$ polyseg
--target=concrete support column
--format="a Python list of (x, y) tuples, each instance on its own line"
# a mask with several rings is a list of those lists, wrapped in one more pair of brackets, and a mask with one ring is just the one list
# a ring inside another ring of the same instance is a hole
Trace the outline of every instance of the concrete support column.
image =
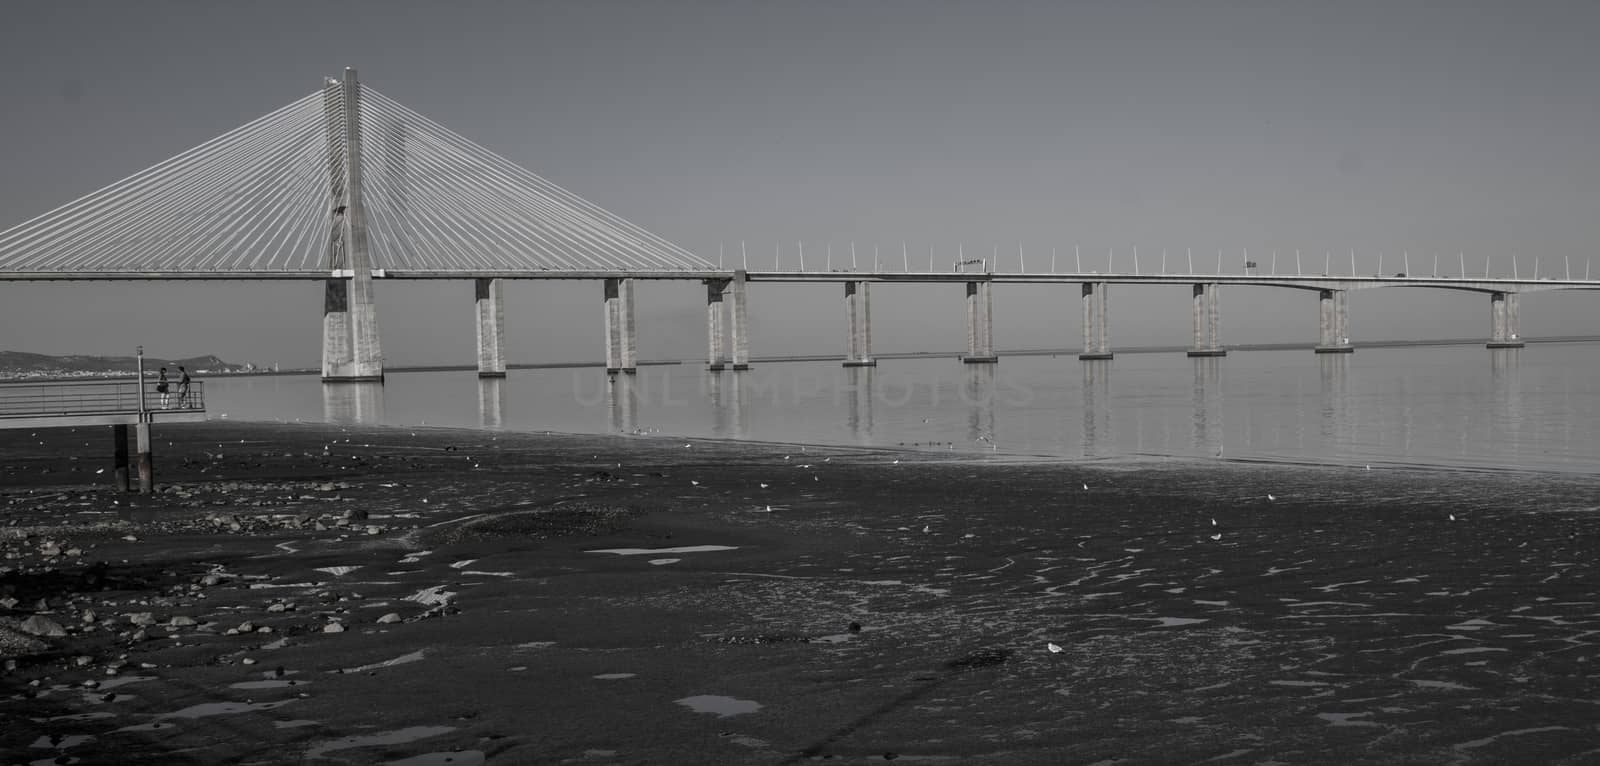
[(870, 283), (865, 281), (848, 281), (844, 283), (848, 331), (848, 345), (847, 356), (843, 363), (844, 367), (865, 367), (876, 366), (876, 360), (871, 356)]
[(342, 83), (328, 82), (324, 90), (324, 122), (329, 148), (330, 181), (334, 206), (330, 220), (330, 266), (335, 276), (325, 284), (325, 297), (322, 377), (324, 381), (383, 382), (383, 369), (381, 345), (376, 318), (372, 273), (362, 191), (362, 143), (360, 127), (360, 86), (354, 69), (346, 69)]
[(962, 362), (970, 364), (985, 364), (998, 362), (993, 345), (992, 316), (992, 282), (987, 280), (981, 281), (970, 281), (966, 283), (966, 298), (968, 341), (968, 354), (962, 357)]
[(477, 323), (476, 327), (478, 374), (479, 378), (500, 378), (506, 376), (503, 329), (504, 325), (503, 280), (479, 278), (475, 280), (475, 295)]
[(125, 493), (130, 490), (129, 457), (129, 437), (127, 424), (113, 424), (114, 486)]
[(1083, 360), (1108, 360), (1113, 358), (1109, 342), (1108, 287), (1106, 283), (1087, 282), (1082, 284), (1083, 314), (1083, 351), (1078, 357)]
[(1318, 353), (1351, 353), (1354, 349), (1349, 340), (1347, 290), (1324, 290), (1319, 292), (1319, 342), (1314, 351)]
[(605, 278), (604, 283), (605, 315), (605, 361), (607, 374), (632, 374), (636, 372), (635, 354), (634, 287), (633, 280), (624, 278)]
[(1519, 348), (1525, 345), (1520, 338), (1517, 322), (1517, 293), (1495, 292), (1491, 294), (1492, 333), (1487, 348)]
[(619, 286), (620, 325), (621, 337), (620, 352), (623, 372), (634, 375), (637, 366), (636, 351), (637, 328), (636, 323), (636, 280), (632, 278), (624, 278)]
[(1226, 350), (1221, 347), (1219, 333), (1220, 324), (1219, 285), (1215, 283), (1203, 283), (1193, 285), (1192, 321), (1193, 325), (1193, 344), (1186, 354), (1191, 357), (1218, 357), (1226, 355)]
[(136, 458), (138, 478), (138, 492), (142, 494), (152, 494), (154, 489), (153, 462), (151, 449), (150, 422), (140, 422), (135, 425), (136, 437)]
[(725, 315), (724, 294), (728, 287), (729, 280), (707, 280), (707, 318), (708, 340), (708, 371), (719, 371), (724, 369), (724, 351), (725, 336), (724, 319)]
[(749, 366), (746, 276), (745, 270), (736, 270), (729, 285), (731, 340), (732, 370), (737, 371), (748, 370)]

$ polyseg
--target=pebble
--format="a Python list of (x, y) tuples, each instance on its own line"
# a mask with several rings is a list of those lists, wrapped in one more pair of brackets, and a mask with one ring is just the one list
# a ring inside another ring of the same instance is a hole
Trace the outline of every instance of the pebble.
[(325, 633), (340, 633), (345, 632), (346, 628), (343, 624), (336, 622), (331, 622), (324, 626), (323, 631)]
[(49, 637), (63, 637), (67, 635), (65, 629), (53, 619), (42, 615), (32, 615), (22, 621), (19, 629), (34, 636)]
[(157, 622), (152, 612), (140, 612), (126, 615), (130, 624), (137, 626), (154, 626)]
[(391, 624), (401, 622), (402, 618), (397, 612), (391, 612), (383, 615), (376, 620), (377, 623), (382, 624)]

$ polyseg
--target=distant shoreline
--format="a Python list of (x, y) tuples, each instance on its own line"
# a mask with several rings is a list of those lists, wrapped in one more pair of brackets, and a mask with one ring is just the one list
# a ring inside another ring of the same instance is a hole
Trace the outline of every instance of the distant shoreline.
[[(1384, 348), (1483, 345), (1486, 341), (1480, 337), (1459, 339), (1394, 340), (1364, 341), (1357, 348)], [(101, 374), (4, 378), (0, 384), (61, 382), (65, 381), (130, 379), (135, 376), (129, 372), (110, 372)], [(205, 373), (205, 378), (273, 377), (315, 375), (321, 372), (315, 368)], [(751, 364), (787, 363), (844, 360), (845, 354), (802, 354), (751, 357)], [(478, 369), (472, 364), (447, 364), (443, 365), (399, 365), (385, 367), (385, 374), (430, 372), (472, 371)], [(507, 370), (574, 369), (605, 367), (602, 361), (527, 363), (506, 364)], [(873, 357), (881, 360), (896, 359), (956, 358), (963, 354), (956, 350), (876, 353)], [(1294, 350), (1311, 348), (1306, 343), (1291, 343), (1228, 344), (1227, 351), (1234, 352)], [(999, 349), (997, 356), (1034, 356), (1077, 355), (1080, 348)], [(1528, 344), (1600, 342), (1600, 335), (1522, 338)], [(1187, 346), (1166, 345), (1133, 347), (1114, 349), (1117, 354), (1173, 353), (1187, 351)], [(670, 366), (701, 363), (704, 359), (688, 359), (642, 360), (637, 363), (639, 367)]]

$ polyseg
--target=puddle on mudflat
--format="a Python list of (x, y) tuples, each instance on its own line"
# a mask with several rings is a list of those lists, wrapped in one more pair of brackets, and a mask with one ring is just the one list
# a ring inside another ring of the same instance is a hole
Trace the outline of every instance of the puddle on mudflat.
[(170, 713), (160, 715), (158, 718), (181, 718), (194, 719), (219, 715), (229, 715), (274, 709), (291, 703), (296, 700), (291, 699), (271, 702), (253, 703), (225, 702), (205, 703), (195, 705)]
[(636, 677), (636, 674), (632, 673), (606, 673), (592, 676), (594, 679), (603, 680), (617, 680)]
[(48, 722), (63, 721), (87, 721), (114, 717), (118, 714), (110, 712), (100, 711), (55, 716), (43, 719)]
[(640, 548), (595, 549), (584, 551), (591, 553), (609, 553), (624, 556), (641, 555), (710, 552), (737, 550), (737, 546), (709, 545), (697, 545), (650, 549)]
[(176, 728), (177, 724), (161, 721), (155, 721), (150, 723), (131, 725), (113, 730), (113, 732), (131, 732), (158, 731)]
[(832, 634), (812, 638), (810, 642), (817, 643), (823, 643), (836, 644), (845, 642), (851, 640), (859, 635), (858, 633), (848, 633)]
[(457, 730), (452, 726), (418, 726), (370, 735), (345, 737), (327, 742), (312, 748), (306, 752), (305, 759), (317, 758), (328, 752), (356, 748), (399, 744), (435, 736)]
[(1155, 618), (1140, 618), (1143, 619), (1152, 619), (1158, 622), (1161, 627), (1172, 627), (1196, 624), (1200, 623), (1207, 622), (1208, 618), (1192, 618), (1170, 617), (1157, 617)]
[(266, 689), (308, 685), (309, 682), (286, 679), (274, 679), (268, 680), (233, 683), (228, 688), (250, 690)]
[(1334, 726), (1378, 727), (1382, 725), (1371, 721), (1357, 720), (1372, 714), (1369, 712), (1362, 712), (1358, 713), (1320, 713), (1316, 716)]
[(316, 568), (314, 571), (323, 572), (338, 577), (355, 571), (361, 568), (360, 566), (344, 565), (336, 566)]
[(94, 739), (93, 735), (80, 735), (65, 735), (56, 742), (52, 742), (50, 736), (41, 736), (31, 744), (31, 748), (50, 748), (64, 750), (84, 743)]
[(439, 752), (423, 754), (401, 760), (384, 762), (384, 766), (481, 766), (486, 763), (486, 755), (482, 751), (474, 750), (453, 752)]
[(303, 719), (297, 719), (286, 721), (274, 721), (274, 727), (278, 729), (286, 729), (320, 725), (318, 721)]
[(148, 681), (157, 680), (157, 676), (124, 676), (100, 681), (96, 689), (101, 692), (117, 688), (128, 684)]
[(425, 650), (418, 650), (392, 659), (351, 668), (341, 669), (345, 673), (357, 673), (377, 669), (395, 666), (420, 661), (424, 659)]
[(445, 591), (446, 585), (442, 584), (422, 589), (410, 596), (405, 596), (402, 600), (415, 602), (428, 606), (439, 606), (447, 604), (456, 593), (451, 591)]
[(676, 700), (678, 704), (683, 705), (698, 713), (711, 713), (724, 717), (756, 712), (763, 706), (759, 703), (749, 700), (742, 700), (730, 697), (717, 695), (697, 695)]

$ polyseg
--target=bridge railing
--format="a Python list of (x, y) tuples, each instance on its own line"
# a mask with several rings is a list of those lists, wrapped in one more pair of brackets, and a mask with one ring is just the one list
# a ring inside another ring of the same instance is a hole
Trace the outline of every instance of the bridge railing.
[[(0, 383), (0, 418), (22, 418), (132, 413), (139, 411), (139, 381), (100, 381), (36, 383)], [(162, 394), (157, 393), (155, 381), (144, 381), (144, 405), (147, 410), (204, 410), (204, 384), (199, 381), (192, 382), (186, 396), (180, 396), (178, 384), (171, 381), (164, 408)]]

